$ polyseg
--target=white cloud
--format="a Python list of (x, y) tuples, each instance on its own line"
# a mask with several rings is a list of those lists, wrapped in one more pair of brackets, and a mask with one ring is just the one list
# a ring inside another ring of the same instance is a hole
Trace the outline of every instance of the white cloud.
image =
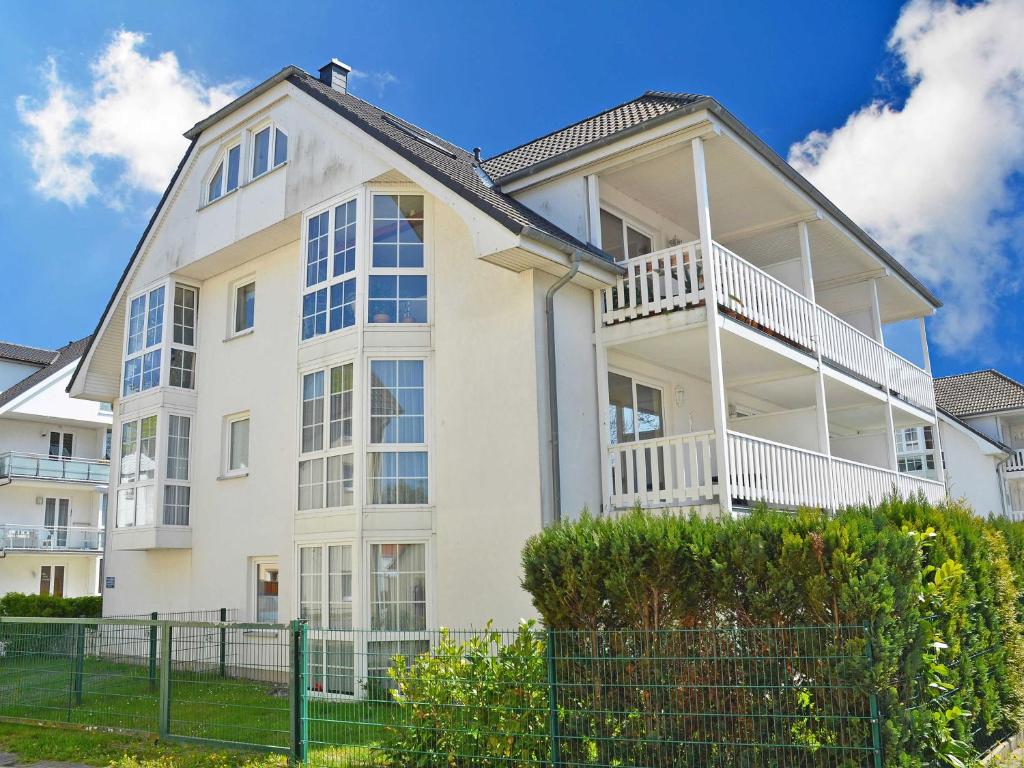
[(123, 30), (116, 33), (89, 69), (90, 83), (73, 85), (60, 77), (55, 60), (48, 60), (45, 101), (36, 105), (26, 96), (18, 97), (17, 106), (21, 121), (29, 130), (23, 145), (36, 175), (35, 189), (46, 198), (72, 205), (82, 204), (99, 194), (108, 205), (118, 206), (127, 194), (138, 191), (159, 193), (164, 189), (187, 144), (181, 133), (234, 98), (240, 90), (240, 83), (206, 85), (197, 74), (183, 70), (173, 52), (164, 52), (151, 58), (140, 50), (146, 35)]
[(992, 323), (993, 298), (1017, 289), (1011, 253), (1023, 243), (1024, 213), (1014, 181), (1024, 169), (1024, 0), (992, 0), (965, 8), (948, 1), (912, 0), (903, 8), (888, 44), (910, 86), (903, 104), (879, 100), (850, 115), (843, 126), (827, 132), (815, 131), (791, 147), (789, 161), (924, 280), (936, 288), (947, 305), (940, 313), (936, 340), (948, 351), (966, 350)]
[(365, 81), (373, 87), (378, 97), (381, 96), (387, 87), (399, 82), (398, 77), (389, 71), (370, 71), (352, 70), (350, 74), (351, 78)]

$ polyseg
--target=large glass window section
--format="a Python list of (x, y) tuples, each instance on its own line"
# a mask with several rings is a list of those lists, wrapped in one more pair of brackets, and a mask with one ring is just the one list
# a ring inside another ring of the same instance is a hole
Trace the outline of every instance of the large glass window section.
[(129, 305), (129, 315), (123, 372), (122, 396), (126, 396), (158, 386), (160, 382), (160, 371), (162, 334), (164, 315), (164, 287), (159, 287), (143, 295), (132, 299)]
[(195, 345), (196, 321), (198, 292), (195, 288), (183, 285), (175, 285), (174, 300), (169, 372), (169, 386), (192, 390), (195, 386), (195, 367), (196, 355), (193, 349)]
[(370, 579), (370, 618), (372, 630), (395, 631), (417, 631), (426, 629), (426, 548), (424, 544), (376, 544), (371, 546)]
[(304, 458), (299, 464), (299, 483), (298, 506), (300, 511), (351, 506), (354, 502), (354, 457), (353, 434), (354, 388), (353, 363), (347, 363), (322, 371), (316, 371), (303, 376), (300, 443)]
[(379, 194), (373, 196), (373, 222), (367, 316), (367, 322), (380, 324), (395, 323), (426, 323), (428, 318), (428, 284), (425, 260), (425, 243), (424, 197), (419, 195)]
[(322, 546), (299, 547), (299, 619), (307, 621), (310, 629), (316, 629), (322, 627), (323, 607), (323, 567)]
[(660, 389), (637, 382), (629, 377), (613, 372), (608, 373), (609, 409), (609, 427), (611, 443), (615, 444), (659, 437), (663, 436), (663, 403), (662, 393)]
[[(367, 453), (367, 503), (376, 505), (423, 504), (428, 503), (428, 456), (426, 450), (424, 360), (373, 360), (370, 364), (370, 445), (374, 447)], [(377, 446), (390, 446), (386, 450)]]
[(353, 198), (309, 218), (306, 235), (306, 264), (305, 285), (308, 290), (303, 298), (302, 336), (303, 340), (356, 325), (357, 289), (356, 268), (357, 262), (358, 202)]
[(120, 469), (118, 480), (116, 527), (129, 527), (154, 524), (155, 505), (156, 455), (157, 420), (155, 415), (122, 423), (121, 432)]
[(356, 693), (355, 676), (355, 645), (353, 636), (338, 630), (351, 630), (353, 626), (353, 567), (352, 546), (348, 544), (328, 544), (300, 547), (299, 554), (300, 568), (299, 601), (301, 618), (307, 618), (310, 626), (308, 656), (309, 663), (308, 688), (312, 695), (352, 695)]
[(932, 426), (901, 428), (895, 432), (896, 441), (897, 467), (898, 471), (937, 480), (936, 462)]
[(353, 629), (353, 592), (352, 547), (347, 545), (330, 545), (328, 550), (328, 623), (330, 628), (341, 629)]
[(190, 422), (190, 417), (171, 414), (168, 418), (168, 442), (166, 474), (168, 480), (178, 480), (187, 481), (189, 476)]

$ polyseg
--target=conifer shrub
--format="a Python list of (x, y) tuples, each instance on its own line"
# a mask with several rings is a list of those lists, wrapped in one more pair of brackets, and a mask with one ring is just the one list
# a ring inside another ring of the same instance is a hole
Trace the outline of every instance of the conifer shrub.
[[(760, 509), (747, 516), (716, 521), (692, 517), (631, 512), (618, 518), (583, 518), (545, 531), (528, 541), (523, 551), (524, 585), (548, 628), (593, 636), (597, 652), (603, 636), (617, 636), (612, 630), (636, 630), (638, 639), (675, 636), (660, 630), (825, 627), (813, 654), (794, 653), (782, 674), (791, 680), (813, 680), (825, 673), (820, 659), (844, 659), (843, 678), (861, 694), (874, 693), (882, 716), (882, 737), (888, 766), (951, 764), (970, 759), (972, 749), (1018, 726), (1024, 690), (1022, 640), (1016, 572), (1024, 567), (1010, 558), (1004, 536), (960, 503), (929, 504), (922, 499), (893, 499), (875, 507), (848, 508), (833, 516), (810, 509), (791, 514)], [(582, 724), (582, 730), (609, 734), (644, 721), (644, 702), (618, 701), (610, 710), (624, 713), (616, 723)], [(788, 736), (823, 744), (835, 736), (824, 721), (811, 720), (809, 731)], [(652, 665), (663, 650), (639, 644), (620, 650)], [(750, 632), (752, 647), (738, 651), (752, 657), (771, 655), (756, 632)], [(723, 722), (743, 722), (745, 702), (726, 702), (734, 709), (723, 713)], [(689, 687), (717, 686), (714, 668), (701, 678), (686, 680)], [(594, 697), (618, 689), (595, 680)], [(845, 733), (847, 739), (867, 738), (864, 733)]]

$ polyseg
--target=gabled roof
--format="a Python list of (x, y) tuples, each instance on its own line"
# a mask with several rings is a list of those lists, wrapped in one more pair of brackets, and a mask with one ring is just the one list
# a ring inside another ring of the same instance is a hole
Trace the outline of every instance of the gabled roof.
[(936, 378), (933, 383), (938, 407), (961, 418), (969, 416), (1009, 410), (1024, 409), (1024, 385), (993, 369), (979, 371)]
[(0, 408), (34, 387), (76, 360), (82, 357), (93, 336), (88, 336), (76, 341), (70, 342), (58, 350), (49, 353), (49, 359), (46, 365), (2, 392), (0, 392)]
[(494, 186), (487, 174), (478, 165), (473, 154), (349, 93), (342, 93), (300, 69), (294, 68), (286, 80), (343, 117), (496, 220), (512, 232), (534, 237), (538, 232), (571, 248), (589, 252), (608, 264), (609, 269), (619, 271), (612, 258), (596, 247), (581, 241)]
[(712, 97), (688, 93), (649, 91), (634, 99), (487, 159), (481, 165), (498, 184), (507, 185), (513, 181), (570, 159), (574, 156), (669, 120), (704, 109), (713, 114), (750, 146), (758, 154), (847, 230), (935, 308), (941, 307), (943, 303), (896, 259), (743, 123)]
[(53, 359), (57, 352), (53, 350), (32, 347), (0, 341), (0, 360), (39, 365), (46, 365)]
[(694, 94), (648, 91), (639, 97), (492, 157), (483, 162), (483, 168), (495, 179), (502, 180), (515, 173), (583, 147), (587, 147), (611, 136), (616, 136), (637, 126), (649, 127), (650, 122), (708, 97)]

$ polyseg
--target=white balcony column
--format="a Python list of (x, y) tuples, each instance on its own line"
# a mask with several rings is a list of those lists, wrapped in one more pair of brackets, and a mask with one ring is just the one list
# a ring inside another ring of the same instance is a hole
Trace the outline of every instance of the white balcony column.
[(878, 278), (874, 278), (869, 281), (869, 288), (871, 303), (871, 315), (872, 319), (873, 333), (875, 340), (884, 345), (884, 337), (880, 309), (880, 305), (878, 293)]
[(602, 242), (600, 220), (600, 186), (597, 174), (589, 174), (585, 178), (587, 201), (587, 213), (588, 239), (590, 243), (599, 248), (603, 247)]
[(927, 338), (925, 317), (923, 315), (919, 320), (920, 341), (921, 345), (923, 360), (923, 367), (931, 376), (932, 370), (929, 348)]
[(719, 484), (719, 506), (724, 514), (732, 515), (731, 491), (729, 485), (729, 473), (727, 437), (727, 409), (722, 356), (720, 323), (717, 298), (717, 278), (714, 267), (707, 175), (703, 139), (698, 137), (691, 141), (697, 208), (697, 215), (700, 238), (705, 291), (713, 417), (715, 432), (715, 444), (717, 471)]
[[(827, 457), (829, 469), (828, 474), (828, 493), (831, 510), (836, 508), (830, 439), (829, 435), (827, 406), (820, 337), (821, 331), (819, 314), (814, 312), (814, 346), (817, 364), (815, 373), (816, 381), (815, 391), (818, 443), (818, 450)], [(798, 222), (797, 228), (803, 271), (804, 293), (808, 299), (815, 302), (811, 252), (807, 222)]]

